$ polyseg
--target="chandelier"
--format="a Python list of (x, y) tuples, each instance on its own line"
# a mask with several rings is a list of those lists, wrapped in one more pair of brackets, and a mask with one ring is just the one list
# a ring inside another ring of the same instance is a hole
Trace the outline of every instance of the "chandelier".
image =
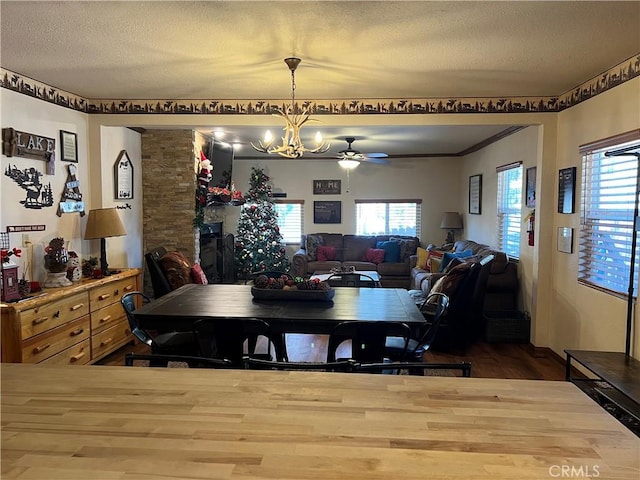
[(258, 141), (259, 145), (251, 144), (254, 149), (260, 152), (270, 154), (276, 154), (288, 158), (300, 158), (306, 153), (322, 154), (328, 151), (331, 145), (324, 141), (320, 132), (316, 132), (315, 143), (315, 148), (306, 148), (300, 137), (300, 131), (302, 127), (307, 121), (316, 121), (311, 119), (309, 113), (305, 107), (300, 114), (295, 114), (295, 71), (302, 59), (295, 57), (284, 58), (284, 60), (291, 72), (292, 91), (291, 92), (291, 105), (284, 110), (280, 109), (274, 115), (282, 118), (285, 122), (284, 131), (284, 136), (280, 138), (283, 142), (279, 145), (273, 145), (274, 139), (270, 131), (265, 132), (264, 141)]

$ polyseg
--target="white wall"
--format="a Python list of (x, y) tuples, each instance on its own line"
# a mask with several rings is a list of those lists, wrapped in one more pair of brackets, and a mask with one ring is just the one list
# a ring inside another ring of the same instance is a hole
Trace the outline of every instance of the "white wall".
[[(576, 214), (570, 215), (554, 213), (553, 227), (572, 227), (574, 231), (574, 254), (559, 253), (554, 245), (550, 245), (553, 255), (551, 278), (553, 295), (552, 304), (551, 347), (559, 354), (566, 348), (609, 351), (624, 351), (627, 301), (577, 283), (578, 259), (578, 240), (580, 229), (580, 197), (581, 159), (578, 149), (581, 145), (629, 131), (640, 128), (640, 77), (560, 113), (558, 124), (558, 168), (577, 167)], [(640, 336), (637, 312), (634, 319), (633, 356), (640, 359)]]
[[(8, 225), (45, 225), (45, 232), (27, 232), (32, 248), (24, 247), (22, 234), (16, 233), (10, 234), (11, 247), (23, 248), (23, 256), (15, 261), (19, 266), (19, 276), (25, 273), (28, 280), (43, 282), (46, 274), (43, 265), (44, 248), (52, 238), (59, 236), (63, 237), (71, 250), (76, 251), (82, 259), (88, 256), (88, 247), (82, 239), (87, 216), (81, 217), (80, 213), (67, 213), (58, 218), (56, 214), (67, 177), (69, 163), (60, 161), (60, 130), (77, 133), (78, 162), (73, 164), (78, 167), (77, 179), (80, 183), (80, 190), (86, 203), (90, 190), (87, 129), (87, 115), (76, 111), (45, 102), (5, 89), (0, 89), (1, 111), (1, 128), (13, 128), (17, 130), (56, 139), (56, 163), (54, 175), (42, 175), (41, 182), (46, 185), (51, 183), (54, 200), (53, 206), (40, 209), (28, 209), (18, 202), (25, 199), (25, 191), (9, 177), (4, 174), (8, 166), (17, 166), (20, 170), (33, 167), (40, 172), (46, 173), (45, 161), (19, 157), (1, 157), (2, 175), (0, 182), (1, 195), (0, 230), (5, 232)], [(32, 264), (30, 269), (25, 269), (29, 250), (32, 251)], [(92, 205), (85, 204), (86, 212)]]

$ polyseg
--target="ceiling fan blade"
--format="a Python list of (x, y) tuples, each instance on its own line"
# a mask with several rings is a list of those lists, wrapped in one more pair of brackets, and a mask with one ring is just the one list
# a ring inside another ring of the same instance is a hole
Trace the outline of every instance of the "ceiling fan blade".
[(388, 157), (388, 154), (386, 153), (379, 152), (375, 153), (365, 153), (364, 155), (368, 158), (384, 158)]
[(378, 158), (374, 157), (372, 158), (367, 156), (367, 157), (359, 161), (376, 164), (385, 165), (386, 165), (390, 163), (390, 161), (383, 158)]

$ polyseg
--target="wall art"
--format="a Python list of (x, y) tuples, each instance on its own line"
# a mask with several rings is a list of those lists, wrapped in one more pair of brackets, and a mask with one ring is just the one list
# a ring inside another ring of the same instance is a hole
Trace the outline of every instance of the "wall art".
[(61, 151), (61, 160), (69, 162), (78, 162), (77, 136), (75, 133), (62, 130), (60, 131)]
[(341, 201), (314, 201), (314, 223), (321, 224), (341, 224)]
[(127, 154), (126, 150), (122, 150), (118, 156), (114, 166), (114, 179), (115, 199), (119, 200), (124, 199), (133, 199), (134, 195), (134, 185), (133, 181), (134, 169), (133, 165)]
[(313, 180), (313, 194), (341, 194), (341, 180)]
[(575, 212), (575, 194), (576, 172), (576, 166), (559, 170), (558, 197), (558, 213), (571, 214)]
[(526, 207), (531, 208), (535, 208), (536, 198), (536, 179), (537, 167), (531, 167), (526, 170)]
[(76, 177), (77, 173), (77, 166), (72, 164), (68, 166), (68, 174), (64, 189), (62, 194), (62, 198), (59, 204), (57, 212), (57, 216), (62, 216), (62, 213), (70, 213), (79, 212), (81, 216), (85, 215), (84, 203), (82, 199), (83, 198), (79, 188), (79, 182)]
[(5, 175), (9, 177), (21, 187), (25, 192), (25, 199), (18, 202), (26, 208), (33, 209), (40, 209), (44, 207), (51, 207), (53, 204), (53, 197), (51, 184), (44, 185), (41, 180), (43, 173), (32, 167), (23, 169), (19, 169), (15, 166), (10, 165), (5, 170)]
[(2, 152), (5, 156), (10, 157), (16, 156), (30, 158), (47, 161), (55, 152), (55, 139), (31, 133), (19, 131), (12, 128), (2, 128)]
[(482, 175), (478, 174), (469, 177), (469, 214), (481, 214), (482, 187)]
[(573, 228), (567, 227), (558, 227), (557, 232), (557, 247), (558, 251), (565, 253), (573, 253)]

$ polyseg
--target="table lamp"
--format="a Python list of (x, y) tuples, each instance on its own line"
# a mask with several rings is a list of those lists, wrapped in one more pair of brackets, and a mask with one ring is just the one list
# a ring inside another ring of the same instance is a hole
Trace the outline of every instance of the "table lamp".
[(106, 255), (106, 237), (113, 237), (126, 235), (126, 230), (120, 218), (116, 208), (104, 208), (91, 210), (90, 209), (84, 236), (85, 240), (96, 239), (100, 239), (101, 245), (100, 267), (103, 276), (110, 276)]
[(441, 219), (441, 223), (440, 228), (448, 230), (447, 236), (444, 244), (450, 244), (455, 242), (455, 230), (462, 229), (463, 227), (462, 222), (462, 218), (458, 212), (444, 212)]

